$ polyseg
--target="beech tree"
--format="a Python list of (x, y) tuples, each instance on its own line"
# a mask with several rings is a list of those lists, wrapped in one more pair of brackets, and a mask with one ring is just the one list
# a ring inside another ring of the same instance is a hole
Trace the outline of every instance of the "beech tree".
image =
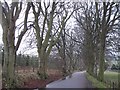
[[(107, 35), (108, 35), (110, 31), (114, 31), (113, 30), (117, 25), (118, 27), (118, 23), (117, 23), (120, 17), (119, 3), (111, 2), (90, 2), (90, 5), (87, 4), (89, 3), (80, 3), (78, 4), (82, 6), (81, 12), (77, 11), (76, 17), (75, 17), (77, 22), (80, 27), (80, 29), (84, 30), (84, 43), (85, 47), (83, 51), (84, 53), (85, 51), (84, 55), (89, 52), (91, 52), (85, 56), (86, 63), (91, 63), (88, 66), (88, 68), (89, 70), (91, 66), (91, 70), (90, 71), (88, 70), (90, 74), (93, 74), (94, 72), (95, 64), (97, 63), (99, 68), (98, 79), (101, 81), (103, 81), (104, 75), (105, 58), (106, 44)], [(96, 70), (95, 72), (97, 72)]]
[(16, 22), (19, 17), (20, 14), (22, 10), (22, 1), (20, 2), (13, 2), (9, 5), (5, 0), (2, 4), (1, 2), (2, 12), (2, 23), (1, 23), (3, 31), (3, 35), (4, 51), (4, 61), (3, 70), (6, 77), (7, 85), (8, 88), (10, 88), (14, 87), (15, 82), (14, 84), (15, 79), (14, 74), (15, 76), (14, 70), (15, 68), (14, 67), (15, 65), (16, 53), (20, 45), (22, 39), (27, 30), (28, 30), (27, 25), (27, 21), (28, 15), (30, 8), (30, 3), (27, 3), (27, 6), (24, 19), (24, 28), (22, 32), (21, 30), (20, 36), (19, 34), (17, 42), (15, 45), (15, 38), (16, 26)]
[[(47, 74), (46, 75), (47, 67), (47, 61), (50, 53), (53, 46), (57, 43), (61, 33), (65, 26), (67, 22), (71, 16), (74, 12), (75, 11), (74, 6), (71, 12), (69, 14), (68, 11), (68, 6), (67, 9), (66, 10), (65, 3), (63, 2), (55, 1), (51, 2), (53, 1), (46, 2), (44, 1), (42, 2), (35, 2), (37, 3), (33, 2), (31, 3), (34, 16), (35, 20), (34, 18), (34, 26), (33, 26), (35, 30), (35, 34), (37, 42), (37, 47), (39, 59), (40, 61), (39, 60), (39, 65), (38, 74), (39, 74), (41, 78), (45, 79)], [(41, 5), (42, 3), (43, 5), (43, 6)], [(38, 9), (35, 8), (39, 7), (38, 8)], [(71, 5), (67, 5), (69, 6)]]
[(98, 18), (98, 20), (99, 24), (98, 24), (100, 27), (99, 33), (100, 35), (100, 57), (99, 70), (98, 79), (102, 81), (103, 81), (104, 77), (104, 71), (105, 59), (105, 55), (106, 41), (106, 36), (108, 35), (109, 31), (114, 30), (112, 29), (116, 27), (115, 26), (119, 25), (116, 23), (117, 21), (120, 17), (120, 12), (119, 7), (120, 7), (119, 3), (111, 2), (112, 3), (108, 2), (103, 2), (102, 5), (103, 6), (102, 13), (102, 18), (99, 17), (101, 17), (99, 13), (101, 12), (99, 12), (101, 8), (99, 7), (99, 3), (96, 3), (96, 11)]
[(83, 38), (81, 42), (80, 40), (82, 39), (78, 40), (83, 44), (81, 45), (82, 49), (82, 56), (84, 60), (85, 65), (86, 63), (86, 68), (88, 72), (92, 75), (94, 74), (95, 57), (95, 48), (97, 44), (96, 41), (97, 38), (95, 37), (96, 35), (96, 29), (98, 28), (94, 27), (95, 25), (95, 19), (94, 15), (95, 17), (93, 5), (94, 4), (90, 3), (89, 7), (87, 3), (79, 3), (79, 4), (81, 7), (82, 8), (78, 11), (76, 11), (75, 20), (76, 18), (77, 24), (79, 27), (80, 32), (82, 32), (81, 35), (85, 38)]

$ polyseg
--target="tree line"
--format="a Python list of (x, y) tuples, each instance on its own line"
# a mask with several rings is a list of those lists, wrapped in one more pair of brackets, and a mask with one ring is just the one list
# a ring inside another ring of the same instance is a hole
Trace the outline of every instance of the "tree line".
[[(21, 57), (23, 58), (23, 56), (27, 60), (29, 60), (30, 56), (24, 56), (20, 54), (17, 57), (17, 54), (16, 54), (25, 35), (31, 32), (32, 33), (34, 34), (35, 41), (38, 54), (38, 69), (37, 74), (41, 77), (39, 78), (46, 79), (47, 77), (47, 72), (49, 57), (51, 54), (51, 52), (57, 51), (56, 55), (55, 55), (57, 59), (61, 60), (61, 64), (63, 75), (66, 75), (66, 73), (72, 73), (75, 69), (79, 69), (76, 67), (80, 67), (87, 70), (87, 72), (98, 79), (98, 80), (103, 81), (104, 79), (105, 63), (107, 55), (108, 55), (114, 52), (117, 53), (119, 52), (119, 46), (120, 16), (120, 3), (118, 2), (75, 2), (65, 1), (63, 2), (59, 0), (60, 1), (52, 1), (44, 2), (46, 1), (36, 2), (33, 1), (29, 2), (13, 2), (9, 4), (4, 0), (4, 2), (1, 2), (0, 5), (2, 9), (2, 21), (1, 23), (3, 31), (4, 60), (3, 67), (4, 75), (7, 75), (6, 79), (8, 87), (14, 87), (14, 83), (15, 79), (14, 77), (15, 73), (15, 65), (19, 62)], [(72, 29), (71, 28), (69, 24), (71, 17), (74, 23), (75, 23)], [(18, 24), (19, 19), (21, 15), (24, 11), (24, 14), (22, 18), (22, 22)], [(26, 60), (26, 62), (26, 67), (28, 64)], [(18, 64), (23, 65), (25, 64), (20, 63)], [(112, 45), (112, 49), (111, 51), (111, 47)], [(18, 34), (15, 33), (18, 32)], [(22, 61), (25, 62), (25, 60)]]
[[(115, 53), (117, 53), (119, 52), (118, 47), (119, 49), (119, 36), (120, 26), (119, 28), (120, 20), (119, 22), (120, 14), (120, 10), (119, 12), (120, 7), (120, 3), (118, 2), (114, 3), (116, 2), (91, 2), (88, 6), (88, 3), (80, 3), (82, 10), (78, 11), (76, 11), (76, 16), (77, 24), (81, 30), (83, 30), (84, 34), (83, 32), (84, 37), (83, 42), (83, 50), (82, 48), (83, 57), (87, 66), (87, 70), (92, 76), (97, 77), (98, 80), (103, 81), (104, 79), (105, 64), (106, 58), (108, 51), (110, 55), (110, 51), (112, 51), (107, 48), (110, 48), (110, 44), (111, 44), (115, 51)], [(112, 39), (113, 37), (117, 39), (115, 40), (117, 41), (113, 41), (114, 39), (109, 41), (108, 39)], [(117, 35), (115, 36), (110, 34), (115, 33), (115, 31)], [(118, 43), (116, 44), (112, 44), (113, 43)], [(111, 35), (111, 37), (108, 36)], [(83, 14), (80, 13), (82, 12)], [(98, 70), (100, 71), (97, 71)]]

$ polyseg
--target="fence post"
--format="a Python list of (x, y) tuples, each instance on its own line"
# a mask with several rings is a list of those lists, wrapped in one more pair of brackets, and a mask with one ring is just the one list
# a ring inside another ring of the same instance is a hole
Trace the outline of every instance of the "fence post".
[(110, 80), (110, 88), (112, 88), (112, 84)]
[(118, 81), (118, 88), (120, 88), (120, 81)]
[(113, 90), (115, 89), (115, 83), (113, 81), (113, 87), (112, 85)]

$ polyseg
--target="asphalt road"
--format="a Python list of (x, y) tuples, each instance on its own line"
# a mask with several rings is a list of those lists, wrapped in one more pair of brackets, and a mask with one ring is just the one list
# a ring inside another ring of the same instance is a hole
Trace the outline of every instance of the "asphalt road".
[(92, 87), (91, 83), (87, 80), (86, 76), (85, 72), (86, 73), (85, 71), (81, 72), (77, 72), (73, 73), (71, 78), (70, 79), (68, 75), (65, 80), (62, 80), (62, 79), (51, 83), (47, 85), (46, 84), (46, 88), (92, 88)]

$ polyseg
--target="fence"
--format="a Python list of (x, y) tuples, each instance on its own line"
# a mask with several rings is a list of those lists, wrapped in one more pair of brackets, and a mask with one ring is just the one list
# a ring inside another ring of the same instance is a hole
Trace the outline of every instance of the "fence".
[(106, 83), (107, 88), (113, 88), (113, 90), (116, 88), (120, 88), (120, 81), (115, 82), (111, 81), (104, 81), (105, 85)]

